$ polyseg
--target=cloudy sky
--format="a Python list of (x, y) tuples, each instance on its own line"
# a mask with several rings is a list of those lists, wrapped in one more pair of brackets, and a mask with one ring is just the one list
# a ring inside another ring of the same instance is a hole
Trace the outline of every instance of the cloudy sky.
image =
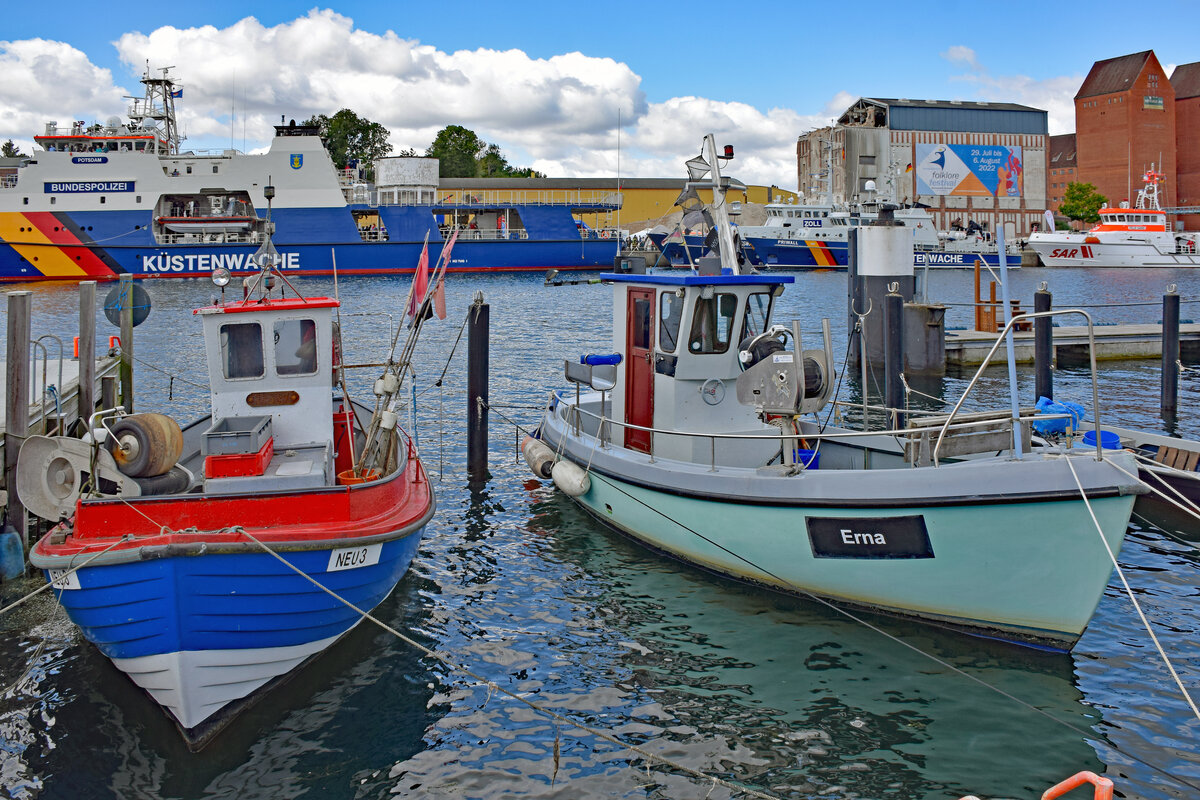
[(795, 188), (795, 140), (800, 133), (827, 124), (859, 96), (1005, 101), (1046, 109), (1052, 134), (1074, 130), (1072, 97), (1093, 61), (1153, 48), (1165, 69), (1200, 58), (1195, 39), (1200, 8), (1195, 2), (1157, 2), (1154, 23), (1128, 18), (1128, 3), (855, 2), (852, 6), (814, 2), (554, 3), (343, 2), (332, 5), (214, 0), (206, 3), (155, 3), (119, 6), (57, 1), (52, 12), (6, 13), (0, 43), (0, 139), (13, 138), (27, 151), (47, 121), (100, 120), (123, 114), (146, 66), (169, 66), (186, 89), (177, 109), (189, 148), (264, 149), (280, 116), (300, 119), (346, 107), (389, 128), (394, 147), (424, 150), (444, 125), (461, 124), (500, 146), (512, 164), (535, 167), (551, 176), (607, 176), (620, 173), (640, 177), (674, 177), (708, 131), (738, 150), (732, 172), (744, 181)]

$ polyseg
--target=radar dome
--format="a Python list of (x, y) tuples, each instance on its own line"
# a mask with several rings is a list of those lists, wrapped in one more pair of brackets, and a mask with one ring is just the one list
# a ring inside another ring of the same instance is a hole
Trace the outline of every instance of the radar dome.
[(121, 118), (115, 115), (109, 117), (106, 121), (106, 126), (110, 128), (115, 128), (119, 127), (122, 123)]

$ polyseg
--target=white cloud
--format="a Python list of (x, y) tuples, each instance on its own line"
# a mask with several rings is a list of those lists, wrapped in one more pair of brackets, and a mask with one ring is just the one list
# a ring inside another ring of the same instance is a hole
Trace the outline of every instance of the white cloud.
[(0, 73), (5, 77), (0, 83), (0, 138), (13, 138), (28, 153), (32, 146), (32, 136), (43, 132), (47, 122), (56, 121), (60, 127), (69, 127), (73, 120), (103, 120), (124, 112), (127, 90), (114, 84), (111, 71), (93, 65), (84, 53), (65, 43), (40, 39), (0, 42)]
[[(250, 16), (229, 26), (161, 27), (148, 33), (129, 32), (113, 43), (119, 57), (135, 77), (148, 65), (171, 64), (185, 91), (177, 107), (180, 125), (192, 148), (236, 146), (252, 151), (262, 148), (281, 118), (301, 119), (346, 108), (388, 127), (394, 147), (424, 150), (444, 125), (461, 124), (501, 147), (513, 164), (533, 166), (551, 175), (584, 177), (614, 175), (617, 168), (617, 116), (621, 110), (621, 173), (628, 176), (667, 177), (682, 175), (682, 161), (698, 152), (702, 135), (712, 131), (738, 151), (731, 173), (745, 182), (795, 185), (795, 140), (804, 131), (826, 124), (855, 98), (841, 92), (820, 113), (807, 116), (786, 108), (759, 109), (748, 104), (685, 96), (649, 103), (641, 87), (641, 78), (628, 64), (573, 52), (537, 59), (520, 50), (475, 49), (447, 52), (390, 31), (376, 33), (357, 29), (350, 17), (317, 8), (303, 16), (271, 27)], [(28, 137), (48, 120), (103, 119), (124, 113), (127, 90), (115, 84), (111, 73), (92, 64), (85, 54), (64, 43), (40, 40), (0, 42), (0, 63), (7, 77), (0, 87), (0, 137)]]
[(973, 50), (960, 46), (953, 46), (940, 55), (953, 64), (968, 67), (969, 71), (951, 79), (973, 85), (975, 90), (973, 99), (1021, 104), (1048, 111), (1048, 129), (1050, 135), (1075, 132), (1074, 96), (1083, 81), (1083, 75), (1058, 76), (1042, 79), (1036, 79), (1023, 75), (993, 75), (977, 61)]
[(982, 68), (977, 59), (975, 51), (971, 48), (960, 45), (955, 45), (940, 54), (941, 57), (953, 64), (965, 66), (973, 70), (982, 71)]
[[(243, 119), (249, 141), (266, 140), (280, 115), (298, 119), (347, 107), (388, 127), (394, 147), (424, 150), (443, 126), (457, 123), (500, 145), (512, 164), (532, 166), (553, 176), (613, 176), (617, 168), (617, 116), (622, 113), (622, 174), (640, 176), (672, 176), (682, 173), (681, 161), (698, 150), (702, 135), (713, 130), (739, 147), (737, 174), (742, 180), (787, 185), (794, 182), (796, 136), (826, 120), (783, 109), (759, 110), (747, 105), (686, 96), (650, 104), (641, 89), (641, 78), (627, 64), (574, 52), (536, 59), (521, 51), (481, 49), (445, 52), (389, 31), (379, 34), (355, 29), (351, 19), (330, 10), (313, 10), (303, 17), (269, 28), (250, 17), (226, 28), (160, 28), (148, 34), (128, 33), (115, 43), (122, 60), (133, 68), (145, 62), (175, 64), (188, 87), (180, 111), (182, 126), (194, 140), (228, 136), (230, 99), (246, 109)], [(251, 87), (249, 77), (270, 75), (269, 79)]]

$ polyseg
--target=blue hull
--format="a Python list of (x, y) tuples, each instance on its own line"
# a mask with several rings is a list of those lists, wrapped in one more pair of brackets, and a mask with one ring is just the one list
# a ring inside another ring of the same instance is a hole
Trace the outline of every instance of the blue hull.
[[(256, 270), (249, 261), (259, 245), (223, 242), (158, 245), (151, 229), (153, 220), (148, 212), (114, 212), (8, 214), (0, 230), (21, 231), (0, 239), (0, 281), (59, 279), (111, 279), (125, 273), (138, 277), (174, 277), (205, 276), (218, 267), (248, 273)], [(340, 274), (400, 274), (413, 272), (428, 233), (431, 264), (436, 260), (445, 241), (433, 206), (381, 206), (376, 209), (388, 232), (387, 241), (363, 241), (351, 215), (352, 208), (279, 209), (271, 217), (277, 226), (273, 240), (283, 259), (281, 267), (287, 274), (331, 275), (335, 265)], [(453, 251), (449, 271), (576, 270), (610, 268), (618, 251), (618, 240), (592, 231), (579, 232), (569, 209), (563, 206), (512, 206), (526, 224), (524, 231), (514, 231), (502, 239), (492, 232), (463, 231)]]
[[(79, 569), (79, 588), (55, 591), (73, 623), (109, 658), (120, 659), (190, 651), (274, 648), (301, 645), (343, 635), (361, 617), (269, 554), (257, 553), (170, 557)], [(386, 598), (407, 570), (421, 539), (421, 531), (384, 543), (378, 564), (327, 573), (330, 549), (281, 553), (288, 561), (364, 611), (370, 611)]]

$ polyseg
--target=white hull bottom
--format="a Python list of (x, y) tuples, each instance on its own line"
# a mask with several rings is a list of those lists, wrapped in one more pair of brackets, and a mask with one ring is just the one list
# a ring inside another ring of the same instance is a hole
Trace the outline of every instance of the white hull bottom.
[(326, 649), (341, 637), (336, 636), (304, 644), (272, 648), (187, 651), (130, 658), (113, 658), (112, 662), (173, 715), (182, 727), (189, 730), (199, 725), (230, 703), (246, 697), (272, 680), (289, 672), (309, 657)]

